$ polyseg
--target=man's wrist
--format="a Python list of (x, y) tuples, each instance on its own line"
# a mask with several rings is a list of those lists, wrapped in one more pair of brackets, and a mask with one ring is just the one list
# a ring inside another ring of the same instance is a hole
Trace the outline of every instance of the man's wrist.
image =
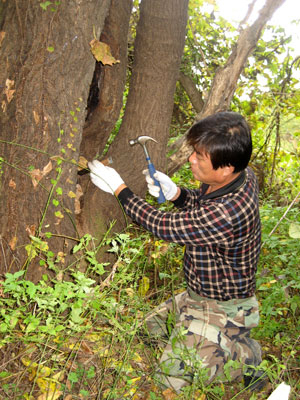
[(125, 184), (121, 184), (115, 191), (114, 193), (116, 197), (117, 196), (118, 196), (122, 190), (126, 188), (127, 186)]
[(181, 194), (181, 190), (178, 186), (177, 189), (177, 191), (176, 195), (169, 201), (176, 201), (180, 195)]

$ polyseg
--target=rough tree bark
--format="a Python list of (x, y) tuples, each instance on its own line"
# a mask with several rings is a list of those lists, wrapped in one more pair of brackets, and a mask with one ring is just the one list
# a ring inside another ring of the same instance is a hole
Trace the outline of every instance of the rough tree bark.
[[(217, 70), (207, 99), (202, 109), (196, 116), (196, 121), (209, 115), (219, 111), (228, 110), (236, 87), (239, 76), (244, 68), (248, 58), (254, 49), (260, 37), (262, 30), (275, 11), (283, 4), (285, 0), (267, 0), (265, 4), (261, 10), (257, 19), (252, 25), (241, 31), (239, 38), (232, 52), (225, 65)], [(168, 159), (168, 173), (171, 175), (179, 169), (187, 160), (190, 150), (185, 141), (180, 141), (178, 150)]]
[(91, 87), (88, 105), (88, 116), (84, 127), (81, 148), (81, 154), (88, 159), (93, 159), (97, 154), (103, 150), (120, 114), (123, 103), (123, 94), (126, 80), (127, 66), (127, 55), (128, 33), (133, 0), (111, 0), (111, 6), (100, 37), (100, 41), (109, 45), (112, 54), (115, 59), (119, 60), (119, 63), (112, 66), (108, 65), (102, 65), (99, 61), (96, 65), (93, 81)]
[[(58, 239), (58, 235), (76, 237), (76, 229), (74, 223), (74, 194), (76, 190), (77, 167), (71, 162), (78, 159), (82, 128), (85, 119), (87, 99), (95, 63), (88, 44), (96, 34), (99, 38), (111, 0), (78, 1), (74, 0), (56, 5), (49, 5), (32, 0), (8, 1), (2, 4), (1, 26), (0, 73), (1, 99), (0, 120), (1, 142), (0, 154), (2, 158), (0, 198), (1, 202), (0, 219), (0, 273), (11, 272), (21, 268), (26, 257), (25, 245), (30, 243), (29, 235), (39, 234), (42, 239), (45, 232), (52, 232), (54, 236), (48, 240), (49, 248), (54, 244), (56, 255), (60, 250), (61, 264), (72, 246), (67, 239)], [(43, 271), (41, 267), (33, 262), (27, 272), (27, 278), (37, 281)]]
[[(129, 147), (129, 140), (140, 135), (147, 135), (157, 140), (158, 144), (149, 143), (149, 150), (152, 160), (158, 169), (165, 170), (165, 152), (169, 134), (169, 127), (172, 114), (174, 93), (184, 45), (188, 0), (142, 0), (140, 7), (140, 18), (138, 23), (135, 44), (133, 69), (125, 112), (119, 132), (109, 150), (108, 155), (112, 157), (114, 161), (113, 165), (128, 185), (138, 194), (144, 195), (146, 187), (142, 171), (146, 166), (145, 157), (141, 146)], [(109, 220), (108, 216), (119, 221), (118, 229), (126, 222), (117, 201), (111, 195), (103, 193), (96, 188), (90, 187), (88, 195), (84, 199), (82, 219), (85, 223), (86, 230), (91, 232), (96, 236), (100, 236), (107, 227), (105, 222)]]

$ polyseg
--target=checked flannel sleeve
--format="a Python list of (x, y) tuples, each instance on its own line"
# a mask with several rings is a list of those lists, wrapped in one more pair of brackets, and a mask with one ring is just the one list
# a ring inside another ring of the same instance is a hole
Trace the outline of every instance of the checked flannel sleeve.
[(221, 300), (250, 297), (254, 294), (255, 286), (255, 275), (260, 249), (260, 224), (258, 204), (258, 189), (256, 179), (252, 171), (248, 168), (244, 184), (237, 191), (212, 199), (206, 199), (202, 195), (201, 189), (191, 191), (184, 189), (180, 200), (174, 205), (181, 208), (174, 212), (163, 212), (150, 205), (145, 201), (132, 193), (128, 187), (119, 194), (119, 199), (123, 206), (126, 213), (137, 223), (152, 233), (157, 237), (166, 241), (185, 245), (184, 271), (188, 287), (200, 295)]

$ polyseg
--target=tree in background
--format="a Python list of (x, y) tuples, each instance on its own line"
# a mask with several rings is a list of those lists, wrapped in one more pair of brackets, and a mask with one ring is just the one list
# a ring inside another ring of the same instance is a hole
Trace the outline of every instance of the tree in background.
[[(122, 175), (127, 184), (140, 194), (145, 194), (145, 185), (141, 172), (146, 164), (141, 148), (129, 149), (128, 140), (144, 133), (158, 140), (159, 145), (149, 146), (154, 163), (160, 169), (175, 172), (186, 160), (186, 147), (181, 144), (180, 149), (167, 160), (166, 151), (173, 108), (175, 87), (178, 77), (197, 111), (196, 119), (220, 110), (228, 109), (237, 86), (237, 81), (257, 43), (267, 21), (284, 0), (267, 0), (257, 20), (250, 26), (240, 30), (238, 39), (221, 63), (209, 54), (215, 47), (212, 41), (198, 46), (198, 59), (210, 64), (206, 70), (185, 56), (181, 74), (179, 70), (184, 43), (188, 0), (143, 0), (139, 7), (130, 0), (120, 2), (113, 0), (79, 3), (75, 0), (67, 5), (60, 1), (38, 2), (1, 3), (0, 38), (1, 47), (0, 84), (2, 89), (1, 106), (1, 244), (0, 248), (2, 273), (29, 266), (27, 277), (38, 280), (44, 270), (36, 257), (40, 251), (51, 249), (59, 257), (55, 260), (57, 268), (65, 268), (75, 238), (88, 231), (99, 237), (105, 232), (111, 220), (115, 218), (122, 222), (122, 215), (116, 200), (93, 189), (87, 176), (78, 177), (77, 170), (80, 155), (87, 159), (103, 155), (110, 135), (117, 123), (122, 108), (127, 74), (131, 76), (125, 110), (120, 129), (107, 154), (113, 158), (113, 165)], [(131, 19), (139, 14), (133, 57), (127, 65), (127, 38)], [(192, 86), (187, 70), (196, 69), (203, 71), (202, 82), (206, 83), (205, 96), (199, 95), (199, 87)], [(187, 32), (199, 40), (199, 27), (195, 26)], [(198, 21), (213, 25), (204, 14)], [(190, 1), (190, 10), (197, 9), (199, 2)], [(98, 60), (96, 64), (91, 52), (90, 43)]]

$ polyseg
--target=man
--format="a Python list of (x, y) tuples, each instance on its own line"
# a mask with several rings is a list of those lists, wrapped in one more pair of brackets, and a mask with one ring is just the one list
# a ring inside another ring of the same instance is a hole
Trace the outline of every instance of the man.
[[(258, 366), (261, 361), (261, 352), (259, 344), (249, 337), (251, 328), (256, 327), (259, 320), (258, 305), (255, 296), (255, 276), (260, 250), (260, 238), (261, 234), (258, 198), (258, 184), (253, 172), (248, 166), (252, 151), (252, 143), (250, 129), (242, 116), (233, 112), (221, 112), (203, 119), (192, 126), (187, 135), (187, 142), (193, 147), (189, 160), (194, 177), (202, 183), (200, 189), (192, 190), (177, 187), (171, 179), (159, 171), (156, 176), (167, 199), (173, 202), (178, 211), (174, 212), (163, 212), (150, 205), (131, 191), (125, 184), (120, 176), (114, 169), (106, 167), (96, 160), (89, 164), (92, 182), (101, 189), (117, 196), (129, 216), (160, 239), (185, 245), (184, 268), (187, 290), (164, 303), (145, 319), (150, 335), (168, 339), (161, 358), (158, 372), (155, 377), (163, 387), (171, 387), (178, 392), (199, 375), (199, 369), (207, 372), (206, 378), (209, 382), (224, 372), (224, 366), (229, 360), (238, 361), (245, 366)], [(173, 330), (169, 339), (166, 322), (170, 313), (174, 313), (175, 321)], [(151, 195), (158, 196), (158, 189), (148, 174), (146, 178)], [(232, 372), (232, 376), (236, 378), (245, 372), (240, 368)]]

